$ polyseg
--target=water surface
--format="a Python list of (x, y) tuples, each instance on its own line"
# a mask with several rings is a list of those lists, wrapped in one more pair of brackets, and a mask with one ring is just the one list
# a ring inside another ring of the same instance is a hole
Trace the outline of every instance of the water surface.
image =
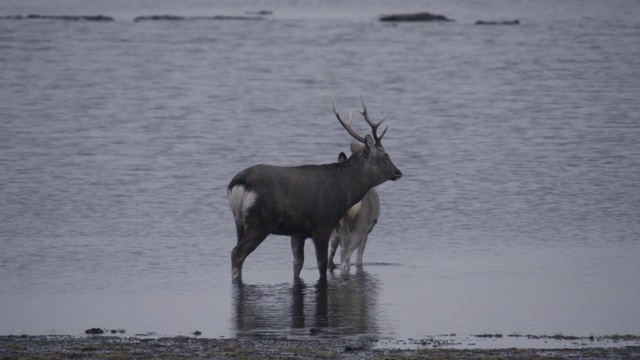
[[(596, 2), (515, 1), (439, 2), (351, 2), (273, 3), (274, 14), (257, 21), (132, 21), (134, 17), (148, 15), (240, 15), (263, 8), (260, 2), (191, 2), (164, 6), (145, 0), (111, 3), (68, 0), (3, 2), (0, 15), (54, 14), (109, 15), (116, 21), (101, 23), (52, 20), (0, 19), (0, 334), (81, 334), (88, 328), (125, 329), (127, 334), (183, 335), (197, 330), (207, 337), (262, 336), (308, 337), (345, 335), (384, 338), (418, 338), (431, 335), (493, 333), (594, 335), (640, 333), (640, 102), (640, 7), (634, 1)], [(353, 112), (356, 131), (368, 130), (356, 111), (362, 94), (374, 119), (388, 112), (385, 146), (404, 178), (380, 185), (381, 217), (369, 239), (363, 268), (331, 275), (326, 285), (320, 284), (311, 244), (300, 284), (292, 281), (292, 258), (288, 238), (271, 236), (246, 260), (242, 287), (231, 286), (229, 254), (236, 241), (232, 215), (226, 200), (226, 186), (235, 173), (255, 163), (290, 165), (332, 162), (352, 141), (331, 113), (330, 98), (335, 95), (341, 113)], [(427, 10), (458, 20), (454, 23), (389, 25), (376, 21), (382, 13)], [(521, 26), (474, 26), (475, 20), (511, 20), (519, 18)]]

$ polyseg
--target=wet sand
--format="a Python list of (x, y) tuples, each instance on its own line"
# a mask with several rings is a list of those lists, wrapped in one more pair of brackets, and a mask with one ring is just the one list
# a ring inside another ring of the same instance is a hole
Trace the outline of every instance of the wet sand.
[(149, 358), (162, 359), (191, 359), (200, 358), (223, 359), (261, 359), (265, 358), (284, 359), (304, 358), (309, 359), (418, 359), (430, 358), (439, 359), (527, 359), (531, 358), (550, 359), (640, 359), (640, 346), (606, 347), (588, 347), (565, 349), (542, 349), (520, 348), (490, 349), (455, 349), (440, 347), (438, 343), (422, 340), (414, 342), (419, 346), (409, 350), (387, 346), (380, 348), (375, 340), (348, 339), (291, 340), (281, 339), (205, 339), (193, 337), (147, 338), (135, 337), (100, 336), (0, 336), (0, 359), (145, 359)]

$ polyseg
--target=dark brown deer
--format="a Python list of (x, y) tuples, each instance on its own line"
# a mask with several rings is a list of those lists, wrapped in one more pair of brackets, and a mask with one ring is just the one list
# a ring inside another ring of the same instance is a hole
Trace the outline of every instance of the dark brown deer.
[(377, 129), (384, 119), (376, 123), (370, 121), (364, 102), (361, 98), (363, 108), (361, 112), (372, 131), (372, 135), (360, 136), (351, 127), (351, 113), (348, 124), (344, 122), (336, 109), (335, 99), (332, 104), (334, 113), (338, 120), (351, 136), (365, 145), (362, 152), (354, 153), (346, 161), (321, 165), (306, 165), (294, 167), (284, 167), (268, 165), (256, 165), (243, 170), (233, 178), (228, 186), (227, 195), (235, 220), (238, 241), (231, 254), (232, 270), (232, 281), (241, 282), (243, 264), (247, 256), (256, 249), (269, 234), (286, 235), (291, 236), (291, 244), (294, 257), (294, 278), (298, 279), (304, 262), (304, 243), (307, 238), (313, 238), (320, 278), (326, 279), (329, 241), (332, 232), (346, 212), (363, 198), (370, 189), (388, 180), (399, 180), (403, 174), (391, 161), (381, 142), (388, 128), (378, 137)]

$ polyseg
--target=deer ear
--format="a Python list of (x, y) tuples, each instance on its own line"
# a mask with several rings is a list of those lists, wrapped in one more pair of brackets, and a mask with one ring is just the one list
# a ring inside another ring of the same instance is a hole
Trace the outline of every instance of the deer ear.
[(367, 134), (365, 137), (364, 153), (363, 151), (363, 153), (365, 158), (368, 157), (372, 149), (375, 145), (375, 141), (371, 135)]
[(338, 161), (341, 162), (346, 161), (347, 159), (347, 158), (344, 152), (341, 152), (338, 157)]

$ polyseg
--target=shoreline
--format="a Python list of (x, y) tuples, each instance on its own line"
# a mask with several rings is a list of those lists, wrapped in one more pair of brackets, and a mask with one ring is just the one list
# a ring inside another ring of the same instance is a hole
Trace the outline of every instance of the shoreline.
[[(482, 343), (474, 347), (457, 348), (435, 339), (388, 341), (382, 344), (377, 340), (357, 338), (311, 339), (307, 340), (246, 338), (226, 338), (214, 339), (182, 336), (153, 338), (100, 335), (77, 336), (65, 335), (10, 335), (0, 337), (0, 359), (42, 359), (93, 359), (98, 358), (121, 359), (144, 359), (148, 358), (165, 359), (189, 359), (202, 358), (225, 359), (251, 359), (266, 358), (289, 359), (297, 358), (320, 359), (385, 359), (458, 358), (525, 359), (535, 357), (545, 359), (567, 359), (571, 358), (590, 359), (640, 359), (640, 337), (632, 335), (624, 335), (624, 343), (613, 346), (578, 346), (566, 348), (558, 348), (549, 343), (549, 348), (482, 348)], [(613, 340), (617, 335), (609, 337)]]

